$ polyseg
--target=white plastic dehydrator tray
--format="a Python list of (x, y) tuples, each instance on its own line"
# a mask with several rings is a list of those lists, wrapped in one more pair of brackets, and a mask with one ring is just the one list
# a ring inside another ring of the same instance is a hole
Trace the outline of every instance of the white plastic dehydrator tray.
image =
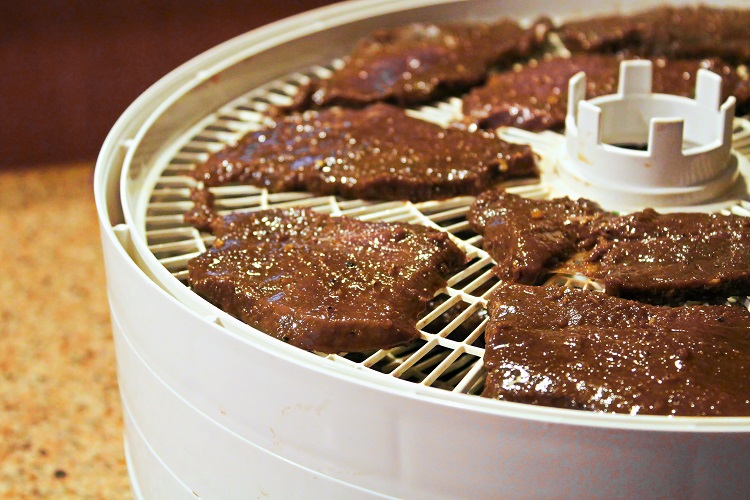
[[(187, 195), (193, 181), (181, 174), (224, 144), (261, 125), (268, 102), (282, 103), (310, 76), (324, 76), (360, 37), (375, 28), (425, 20), (491, 19), (506, 16), (529, 20), (541, 13), (564, 17), (613, 9), (594, 2), (474, 1), (363, 1), (342, 3), (281, 21), (229, 41), (175, 70), (139, 98), (116, 124), (102, 148), (95, 179), (125, 421), (128, 462), (136, 496), (147, 498), (243, 498), (259, 496), (344, 497), (492, 497), (516, 495), (537, 497), (668, 496), (740, 496), (750, 485), (746, 472), (750, 449), (750, 418), (705, 418), (605, 415), (487, 400), (474, 395), (482, 388), (483, 301), (496, 282), (491, 273), (492, 263), (464, 219), (471, 197), (415, 204), (399, 202), (374, 203), (292, 193), (274, 194), (248, 187), (216, 188), (218, 205), (225, 210), (294, 205), (373, 220), (397, 220), (432, 225), (454, 234), (472, 260), (438, 295), (443, 299), (418, 322), (423, 337), (411, 346), (357, 355), (320, 356), (288, 346), (230, 317), (192, 293), (185, 284), (186, 260), (203, 251), (212, 238), (182, 223), (182, 214), (190, 205)], [(541, 158), (544, 172), (552, 171), (562, 147), (562, 136), (552, 133), (534, 134), (508, 128), (505, 139), (531, 143)], [(460, 108), (456, 99), (411, 111), (419, 117), (440, 122), (449, 121)], [(551, 196), (561, 189), (544, 175), (542, 182), (510, 187), (526, 196)], [(733, 145), (738, 154), (748, 154), (750, 128), (745, 120), (736, 120)], [(733, 198), (700, 209), (750, 214), (748, 202)], [(438, 316), (457, 306), (464, 311), (449, 325), (435, 327)], [(648, 2), (633, 2), (628, 8), (642, 8)], [(456, 334), (469, 321), (473, 327)]]

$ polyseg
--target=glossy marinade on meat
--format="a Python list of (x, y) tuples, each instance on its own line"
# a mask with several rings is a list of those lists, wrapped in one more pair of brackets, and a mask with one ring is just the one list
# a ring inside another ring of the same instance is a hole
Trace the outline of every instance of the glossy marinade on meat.
[(441, 126), (408, 116), (402, 109), (386, 104), (376, 104), (357, 110), (336, 108), (283, 117), (273, 126), (248, 134), (237, 143), (214, 154), (204, 163), (197, 166), (191, 175), (208, 187), (232, 184), (251, 184), (273, 192), (303, 190), (322, 195), (337, 195), (347, 198), (420, 201), (476, 194), (502, 181), (516, 177), (537, 177), (538, 172), (534, 155), (528, 146), (508, 143), (491, 134)]
[(662, 6), (630, 14), (609, 14), (572, 20), (559, 27), (557, 31), (565, 46), (571, 51), (608, 52), (624, 51), (633, 55), (650, 56), (666, 56), (672, 58), (720, 57), (729, 62), (739, 64), (750, 62), (750, 9), (726, 8), (699, 5), (675, 7)]
[(303, 209), (274, 209), (255, 212), (235, 213), (211, 221), (212, 231), (216, 237), (213, 247), (188, 262), (189, 284), (195, 292), (226, 312), (263, 332), (303, 349), (329, 353), (365, 351), (404, 344), (420, 336), (415, 324), (426, 304), (446, 283), (445, 278), (465, 263), (465, 255), (446, 233), (422, 226), (402, 223), (366, 222), (346, 217), (333, 217)]
[[(465, 120), (486, 129), (509, 126), (535, 131), (564, 129), (570, 78), (580, 71), (586, 72), (587, 88), (586, 99), (617, 93), (621, 57), (613, 55), (589, 54), (578, 54), (568, 58), (558, 57), (529, 63), (516, 68), (493, 74), (483, 86), (473, 89), (463, 100), (463, 112)], [(746, 77), (741, 77), (733, 67), (717, 59), (703, 59), (669, 60), (662, 58), (652, 59), (654, 69), (652, 83), (654, 92), (694, 97), (697, 73), (700, 68), (711, 70), (723, 78), (723, 98), (733, 95), (737, 100), (738, 114), (745, 113), (750, 103), (750, 82)]]
[(388, 29), (377, 30), (362, 40), (346, 58), (344, 67), (334, 71), (330, 78), (312, 82), (297, 94), (293, 109), (338, 105), (358, 107), (374, 102), (382, 101), (406, 105), (421, 103), (464, 90), (483, 81), (492, 66), (505, 64), (528, 57), (545, 42), (550, 23), (546, 20), (540, 20), (529, 29), (523, 28), (514, 21), (507, 19), (493, 23), (459, 22), (438, 24), (430, 23), (414, 23)]
[(590, 200), (561, 198), (546, 200), (531, 200), (500, 190), (491, 190), (479, 196), (472, 206), (467, 217), (472, 228), (483, 236), (483, 247), (497, 263), (495, 271), (499, 278), (518, 283), (537, 284), (549, 273), (581, 274), (600, 282), (608, 294), (656, 303), (667, 303), (691, 300), (705, 301), (750, 294), (750, 218), (734, 215), (695, 213), (679, 213), (661, 214), (649, 209), (625, 215), (618, 215), (607, 212)]
[(483, 396), (508, 401), (598, 412), (682, 416), (750, 416), (750, 314), (745, 308), (726, 306), (697, 306), (675, 307), (647, 305), (594, 292), (557, 287), (538, 287), (505, 284), (489, 298), (490, 319), (485, 333), (486, 347), (484, 359), (487, 375)]

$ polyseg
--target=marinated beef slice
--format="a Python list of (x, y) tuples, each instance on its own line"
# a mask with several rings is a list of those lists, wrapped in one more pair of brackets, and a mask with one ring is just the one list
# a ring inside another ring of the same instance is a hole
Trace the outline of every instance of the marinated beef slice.
[(213, 155), (190, 174), (208, 187), (232, 184), (251, 184), (273, 192), (303, 190), (322, 195), (337, 195), (347, 198), (418, 201), (479, 193), (488, 187), (510, 178), (538, 176), (534, 154), (528, 146), (507, 143), (488, 133), (470, 131), (458, 128), (445, 128), (407, 115), (402, 109), (386, 104), (375, 104), (360, 110), (335, 108), (281, 118), (274, 126), (248, 134), (238, 142)]
[(595, 203), (585, 199), (530, 200), (499, 190), (492, 190), (479, 196), (468, 213), (469, 223), (474, 230), (484, 235), (483, 246), (497, 264), (495, 271), (503, 280), (534, 285), (550, 272), (575, 274), (580, 273), (603, 284), (608, 294), (656, 303), (666, 303), (690, 300), (705, 301), (750, 294), (750, 218), (733, 215), (694, 213), (661, 214), (649, 209), (627, 215), (616, 215), (605, 212)]
[(590, 17), (565, 23), (558, 30), (560, 38), (568, 49), (574, 52), (612, 52), (623, 51), (640, 56), (661, 56), (686, 58), (699, 57), (720, 57), (732, 63), (750, 63), (750, 9), (712, 7), (700, 5), (677, 7), (663, 6), (627, 15), (609, 15)]
[[(463, 112), (465, 120), (485, 129), (509, 126), (535, 131), (564, 129), (570, 78), (582, 70), (587, 74), (587, 99), (617, 93), (620, 64), (623, 58), (613, 55), (580, 54), (567, 58), (560, 57), (529, 63), (520, 67), (493, 74), (483, 86), (473, 89), (463, 100)], [(737, 109), (740, 114), (748, 109), (750, 102), (750, 81), (745, 77), (740, 77), (734, 68), (717, 59), (697, 60), (667, 60), (662, 58), (653, 60), (652, 92), (671, 94), (688, 97), (694, 97), (697, 71), (702, 68), (715, 72), (723, 77), (723, 99), (733, 94), (737, 100)]]
[(344, 67), (335, 71), (330, 78), (313, 82), (298, 93), (294, 109), (306, 109), (311, 106), (320, 107), (336, 105), (359, 107), (375, 102), (382, 101), (405, 105), (421, 103), (452, 93), (464, 90), (483, 81), (491, 66), (509, 63), (527, 57), (546, 40), (549, 24), (546, 20), (538, 22), (530, 29), (521, 28), (514, 20), (503, 20), (493, 24), (475, 23), (414, 23), (390, 29), (378, 30), (362, 40), (345, 60)]
[(194, 291), (221, 309), (267, 334), (304, 349), (328, 353), (365, 351), (404, 344), (420, 336), (414, 324), (425, 305), (445, 283), (446, 276), (464, 264), (465, 254), (442, 232), (422, 226), (400, 223), (367, 222), (345, 217), (333, 217), (308, 210), (295, 209), (237, 213), (213, 220), (212, 227), (216, 240), (212, 248), (188, 262), (189, 283)]
[(580, 255), (558, 267), (557, 271), (564, 273), (580, 273), (601, 282), (609, 294), (656, 303), (675, 302), (689, 300), (704, 301), (738, 295), (750, 295), (750, 218), (732, 215), (693, 213), (659, 214), (650, 208), (633, 214), (604, 219), (599, 227), (595, 245)]
[(490, 320), (485, 334), (486, 346), (484, 362), (488, 372), (483, 396), (502, 400), (563, 408), (612, 413), (688, 416), (750, 416), (750, 314), (745, 308), (725, 306), (701, 306), (671, 307), (647, 305), (594, 292), (557, 287), (535, 287), (505, 284), (489, 298)]
[(535, 284), (573, 255), (583, 243), (590, 243), (596, 232), (600, 218), (606, 214), (597, 203), (584, 199), (574, 200), (563, 198), (552, 200), (534, 200), (509, 193), (503, 190), (490, 190), (481, 194), (472, 205), (467, 215), (468, 222), (473, 230), (483, 235), (483, 247), (498, 265), (493, 269), (500, 279), (518, 283)]
[(216, 211), (214, 194), (206, 188), (192, 188), (190, 191), (190, 197), (193, 204), (191, 209), (184, 213), (183, 217), (185, 222), (202, 231), (211, 231), (211, 225), (212, 221), (220, 216)]

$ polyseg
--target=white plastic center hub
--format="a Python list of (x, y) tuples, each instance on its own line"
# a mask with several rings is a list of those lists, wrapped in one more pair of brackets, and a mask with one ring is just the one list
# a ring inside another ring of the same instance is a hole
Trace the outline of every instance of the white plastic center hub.
[(568, 109), (566, 120), (566, 147), (561, 157), (558, 172), (563, 182), (575, 192), (611, 206), (646, 206), (663, 207), (699, 204), (715, 198), (728, 191), (738, 180), (738, 168), (731, 151), (735, 98), (731, 96), (721, 105), (721, 77), (705, 69), (698, 70), (695, 99), (672, 95), (652, 93), (652, 65), (650, 61), (622, 61), (617, 93), (585, 101), (586, 77), (582, 72), (570, 79)]

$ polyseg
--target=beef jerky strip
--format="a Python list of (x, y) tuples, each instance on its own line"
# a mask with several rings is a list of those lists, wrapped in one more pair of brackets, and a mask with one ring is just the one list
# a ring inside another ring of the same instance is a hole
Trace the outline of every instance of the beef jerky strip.
[(414, 23), (390, 29), (377, 30), (359, 43), (345, 60), (344, 67), (335, 71), (330, 78), (313, 82), (299, 92), (292, 108), (299, 110), (314, 106), (318, 107), (338, 105), (359, 107), (374, 102), (383, 101), (406, 105), (421, 103), (449, 94), (459, 92), (482, 82), (491, 66), (505, 64), (527, 57), (545, 42), (550, 25), (549, 20), (539, 20), (531, 29), (524, 29), (512, 20), (502, 20), (492, 24), (474, 22), (437, 24), (429, 23)]
[[(419, 201), (477, 194), (491, 186), (512, 178), (538, 176), (535, 157), (529, 146), (507, 143), (491, 134), (456, 128), (446, 128), (409, 116), (402, 109), (386, 104), (375, 104), (360, 110), (337, 108), (284, 117), (274, 126), (250, 133), (238, 142), (213, 155), (190, 174), (207, 187), (235, 184), (247, 184), (268, 188), (271, 192), (305, 190), (316, 194), (368, 199)], [(202, 196), (207, 205), (213, 202), (210, 196)]]
[(574, 52), (612, 52), (623, 51), (631, 54), (645, 56), (666, 56), (672, 58), (720, 57), (734, 64), (750, 62), (750, 9), (723, 8), (700, 5), (679, 7), (663, 6), (626, 15), (617, 14), (590, 17), (565, 23), (559, 29), (559, 36), (568, 49)]
[[(569, 79), (577, 73), (583, 71), (587, 74), (587, 99), (615, 93), (617, 89), (621, 58), (613, 55), (581, 54), (566, 58), (554, 58), (532, 63), (492, 75), (484, 86), (473, 89), (463, 100), (463, 112), (466, 121), (488, 130), (504, 126), (511, 126), (533, 131), (550, 130), (560, 130), (564, 129), (567, 106)], [(738, 115), (746, 112), (750, 103), (750, 80), (740, 76), (734, 68), (717, 59), (703, 60), (667, 60), (662, 58), (653, 60), (654, 69), (652, 86), (654, 92), (694, 97), (697, 71), (702, 68), (715, 72), (723, 77), (723, 98), (733, 95), (737, 100)]]
[(212, 249), (188, 261), (189, 283), (194, 291), (219, 308), (267, 334), (304, 349), (329, 353), (363, 351), (391, 347), (409, 342), (420, 336), (415, 324), (425, 305), (446, 282), (445, 278), (464, 263), (465, 255), (445, 233), (422, 226), (402, 223), (367, 222), (345, 217), (334, 217), (302, 209), (275, 210), (235, 213), (222, 218), (214, 218), (211, 224), (216, 239)]
[(556, 287), (531, 287), (523, 285), (503, 285), (491, 296), (489, 302), (490, 320), (487, 327), (484, 362), (488, 372), (483, 396), (509, 401), (599, 412), (680, 416), (750, 416), (750, 314), (744, 307), (706, 306), (671, 307), (646, 305), (594, 292)]
[(603, 284), (608, 294), (656, 303), (692, 300), (706, 301), (722, 299), (735, 295), (750, 295), (750, 218), (734, 215), (691, 213), (660, 214), (650, 209), (627, 215), (616, 215), (605, 212), (595, 203), (585, 199), (573, 200), (566, 198), (547, 200), (531, 200), (499, 190), (491, 190), (479, 196), (468, 213), (469, 223), (474, 230), (484, 235), (483, 247), (498, 264), (495, 272), (504, 280), (528, 284), (538, 283), (549, 272), (585, 275)]

